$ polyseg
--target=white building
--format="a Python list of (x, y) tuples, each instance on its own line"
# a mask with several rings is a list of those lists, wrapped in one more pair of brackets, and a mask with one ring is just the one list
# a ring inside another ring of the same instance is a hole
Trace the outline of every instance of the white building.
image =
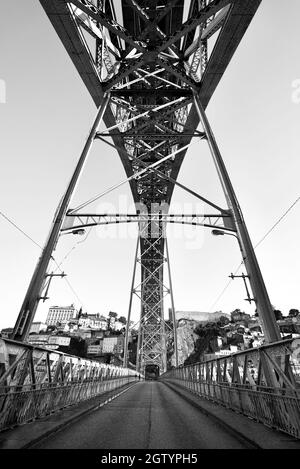
[(60, 346), (69, 346), (71, 338), (70, 337), (60, 336), (43, 335), (41, 334), (37, 335), (35, 334), (33, 335), (29, 335), (28, 340), (28, 341), (31, 345), (35, 345), (37, 346), (50, 348), (56, 349)]
[(87, 354), (90, 355), (101, 355), (103, 350), (102, 343), (98, 345), (89, 345), (87, 350)]
[(73, 304), (69, 306), (53, 306), (49, 308), (49, 310), (46, 321), (47, 325), (55, 325), (58, 323), (65, 324), (72, 320), (76, 318), (78, 313)]
[(49, 335), (35, 334), (33, 335), (29, 335), (27, 341), (32, 345), (40, 346), (42, 347), (46, 344), (48, 344), (49, 339)]
[(7, 338), (7, 339), (11, 338), (14, 329), (12, 328), (5, 328), (1, 330), (1, 334), (2, 338)]
[(117, 319), (117, 321), (113, 321), (115, 322), (111, 325), (112, 330), (119, 331), (123, 328), (127, 326), (125, 325), (121, 322), (120, 323)]
[(116, 337), (105, 337), (103, 340), (103, 353), (112, 353), (114, 352), (114, 348), (117, 346), (118, 338)]
[(70, 337), (60, 336), (49, 336), (49, 338), (48, 343), (51, 344), (61, 346), (69, 346), (70, 344), (71, 339)]
[(83, 314), (79, 319), (78, 323), (81, 328), (101, 329), (106, 330), (107, 328), (107, 318), (99, 314)]
[(30, 333), (34, 333), (38, 334), (43, 331), (44, 332), (45, 332), (47, 328), (47, 324), (46, 323), (38, 322), (33, 322), (30, 329)]
[(124, 336), (120, 335), (122, 336), (112, 337), (105, 337), (103, 340), (103, 345), (102, 352), (105, 353), (115, 353), (119, 354), (123, 353), (124, 349)]

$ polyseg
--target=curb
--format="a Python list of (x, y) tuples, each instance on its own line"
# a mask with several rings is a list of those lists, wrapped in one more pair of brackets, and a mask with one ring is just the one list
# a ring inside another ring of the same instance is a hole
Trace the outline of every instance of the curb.
[[(218, 424), (227, 430), (231, 434), (241, 442), (246, 444), (250, 446), (249, 449), (262, 449), (264, 448), (253, 440), (248, 437), (243, 433), (237, 430), (212, 412), (202, 407), (201, 404), (196, 402), (192, 399), (188, 397), (184, 394), (184, 399), (206, 416), (214, 420)], [(178, 390), (175, 385), (169, 384), (171, 383), (160, 381), (162, 382), (176, 393), (182, 397), (183, 397), (183, 393)], [(191, 393), (194, 397), (199, 397), (197, 394)], [(183, 389), (187, 392), (191, 392), (189, 390)]]

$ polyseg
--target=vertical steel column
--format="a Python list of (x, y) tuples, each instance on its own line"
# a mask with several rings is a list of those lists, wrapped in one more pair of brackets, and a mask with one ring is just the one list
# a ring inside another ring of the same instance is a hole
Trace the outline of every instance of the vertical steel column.
[(161, 347), (161, 359), (160, 374), (166, 372), (167, 370), (167, 345), (166, 326), (164, 318), (164, 301), (163, 282), (164, 264), (164, 260), (162, 264), (160, 267), (158, 272), (159, 278), (160, 301), (161, 319), (160, 329)]
[(100, 123), (103, 117), (110, 99), (110, 94), (105, 95), (97, 113), (95, 120), (69, 184), (65, 193), (56, 211), (50, 232), (44, 248), (37, 264), (25, 297), (17, 320), (13, 332), (13, 338), (16, 340), (25, 341), (29, 332), (41, 295), (44, 285), (46, 272), (51, 258), (59, 237), (60, 231), (72, 197), (77, 185), (97, 132)]
[(242, 251), (244, 261), (247, 271), (252, 290), (256, 303), (259, 316), (262, 321), (263, 328), (265, 336), (267, 342), (272, 342), (280, 340), (281, 336), (276, 322), (272, 307), (259, 266), (243, 216), (243, 215), (222, 157), (213, 133), (198, 95), (194, 94), (194, 100), (197, 111), (208, 141), (210, 149), (218, 174), (227, 202), (228, 206), (232, 213), (234, 223)]
[[(141, 312), (141, 318), (139, 326), (138, 334), (138, 338), (136, 354), (136, 370), (141, 373), (144, 373), (144, 369), (142, 369), (142, 363), (141, 358), (140, 347), (142, 339), (141, 337), (142, 331), (141, 323), (142, 319), (142, 310)], [(142, 309), (142, 304), (141, 306), (141, 311)]]
[(165, 237), (166, 251), (167, 257), (167, 261), (169, 280), (170, 289), (171, 303), (172, 316), (173, 328), (173, 338), (174, 342), (175, 360), (175, 365), (177, 368), (178, 364), (178, 354), (177, 333), (176, 322), (175, 307), (174, 302), (173, 291), (171, 275), (170, 259), (169, 254), (167, 237)]
[(134, 292), (134, 285), (136, 273), (137, 259), (140, 240), (140, 233), (138, 233), (137, 243), (134, 261), (134, 265), (132, 281), (131, 288), (129, 305), (128, 312), (125, 337), (124, 350), (123, 367), (127, 368), (128, 366), (128, 350), (129, 332), (131, 313), (133, 296)]

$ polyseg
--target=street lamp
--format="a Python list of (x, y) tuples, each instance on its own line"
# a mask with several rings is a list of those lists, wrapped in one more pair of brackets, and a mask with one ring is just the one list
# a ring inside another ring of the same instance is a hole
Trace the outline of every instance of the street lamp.
[(83, 236), (85, 233), (85, 229), (75, 229), (72, 231), (62, 232), (60, 233), (60, 237), (64, 235), (66, 235), (70, 234)]
[(230, 235), (236, 238), (239, 244), (240, 250), (242, 255), (243, 261), (244, 262), (246, 257), (245, 256), (242, 247), (239, 237), (235, 234), (231, 232), (221, 230), (217, 229), (213, 229), (211, 233), (213, 234), (211, 235), (217, 236)]
[(226, 232), (218, 229), (215, 229), (211, 231), (212, 235), (216, 236), (231, 235), (237, 238), (239, 242), (239, 240), (238, 237), (234, 234), (230, 232)]
[[(243, 259), (243, 264), (245, 260), (245, 259), (240, 241), (237, 235), (233, 233), (217, 229), (213, 229), (211, 233), (215, 236), (219, 236), (228, 235), (234, 236), (238, 241), (240, 249)], [(247, 301), (251, 304), (252, 300), (253, 301), (255, 302), (255, 298), (251, 298), (247, 284), (246, 279), (247, 277), (249, 281), (249, 275), (245, 275), (244, 273), (241, 275), (235, 275), (232, 273), (229, 277), (233, 280), (236, 278), (241, 278), (243, 279), (247, 295), (247, 297), (246, 301)]]
[(85, 233), (85, 229), (76, 229), (71, 232), (73, 235), (78, 235), (83, 236)]

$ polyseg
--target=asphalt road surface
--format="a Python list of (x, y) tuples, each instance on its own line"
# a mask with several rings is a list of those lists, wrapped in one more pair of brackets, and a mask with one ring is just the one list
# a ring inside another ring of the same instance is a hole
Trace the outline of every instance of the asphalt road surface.
[(242, 449), (247, 447), (233, 435), (228, 433), (222, 426), (208, 417), (161, 382), (149, 381), (137, 384), (110, 403), (90, 414), (82, 417), (74, 423), (69, 425), (35, 445), (34, 448), (45, 449)]

